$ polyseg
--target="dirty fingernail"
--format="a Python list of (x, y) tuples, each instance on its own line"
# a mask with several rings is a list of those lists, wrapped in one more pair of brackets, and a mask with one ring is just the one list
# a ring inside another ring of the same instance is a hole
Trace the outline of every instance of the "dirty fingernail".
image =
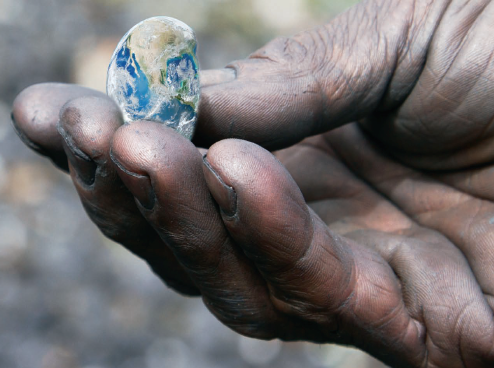
[(125, 168), (114, 156), (110, 151), (111, 158), (117, 167), (118, 174), (122, 181), (134, 196), (144, 209), (150, 210), (153, 209), (156, 201), (156, 197), (152, 186), (151, 181), (149, 176), (135, 173)]
[(233, 187), (226, 184), (218, 173), (216, 172), (207, 159), (207, 155), (204, 155), (203, 158), (204, 168), (204, 172), (205, 178), (211, 193), (216, 201), (220, 207), (224, 215), (228, 217), (235, 217), (237, 210), (237, 195)]
[(65, 153), (69, 162), (71, 166), (75, 171), (76, 175), (84, 184), (89, 186), (93, 184), (95, 180), (97, 165), (94, 161), (74, 144), (73, 140), (65, 131), (59, 123), (57, 127), (59, 132), (62, 137), (64, 142)]

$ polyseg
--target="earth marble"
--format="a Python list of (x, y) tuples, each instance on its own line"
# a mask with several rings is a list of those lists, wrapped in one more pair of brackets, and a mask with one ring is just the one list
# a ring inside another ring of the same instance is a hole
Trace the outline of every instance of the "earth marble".
[(114, 99), (121, 109), (126, 123), (138, 120), (153, 120), (164, 124), (176, 130), (186, 138), (191, 139), (194, 132), (200, 95), (199, 74), (199, 68), (196, 54), (197, 44), (194, 32), (187, 24), (170, 17), (160, 16), (147, 19), (132, 27), (124, 36), (119, 43), (110, 61), (107, 77), (107, 94)]

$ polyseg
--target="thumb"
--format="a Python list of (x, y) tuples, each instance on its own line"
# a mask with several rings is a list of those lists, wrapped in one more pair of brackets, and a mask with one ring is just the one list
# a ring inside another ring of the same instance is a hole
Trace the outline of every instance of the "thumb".
[[(395, 106), (409, 93), (423, 66), (423, 61), (433, 28), (443, 9), (437, 4), (434, 11), (430, 11), (431, 4), (419, 4), (415, 1), (373, 0), (360, 3), (341, 15), (325, 26), (301, 33), (291, 38), (278, 38), (256, 52), (247, 59), (231, 63), (224, 71), (207, 71), (202, 74), (203, 85), (195, 143), (202, 146), (208, 146), (217, 141), (226, 138), (239, 138), (251, 141), (270, 149), (279, 149), (293, 144), (308, 136), (321, 133), (374, 112), (385, 98), (387, 108)], [(412, 19), (422, 19), (421, 37), (413, 40), (413, 56), (400, 59), (404, 51), (408, 52), (412, 30), (416, 34), (417, 27), (412, 27)], [(394, 79), (398, 66), (401, 72)]]

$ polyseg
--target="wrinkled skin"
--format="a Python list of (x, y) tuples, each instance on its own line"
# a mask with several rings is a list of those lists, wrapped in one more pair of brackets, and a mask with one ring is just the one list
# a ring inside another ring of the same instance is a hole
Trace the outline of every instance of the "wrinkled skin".
[[(200, 296), (214, 315), (233, 330), (256, 338), (332, 342), (357, 346), (394, 367), (494, 367), (494, 178), (494, 21), (494, 1), (375, 0), (361, 3), (323, 27), (286, 39), (277, 39), (244, 60), (233, 63), (225, 69), (204, 72), (198, 129), (193, 144), (169, 129), (149, 121), (123, 126), (117, 107), (104, 95), (74, 86), (48, 84), (30, 87), (17, 98), (13, 112), (14, 124), (22, 139), (32, 148), (49, 157), (62, 169), (67, 167), (89, 216), (105, 234), (144, 258), (163, 281), (181, 293)], [(276, 151), (276, 158), (261, 146)]]

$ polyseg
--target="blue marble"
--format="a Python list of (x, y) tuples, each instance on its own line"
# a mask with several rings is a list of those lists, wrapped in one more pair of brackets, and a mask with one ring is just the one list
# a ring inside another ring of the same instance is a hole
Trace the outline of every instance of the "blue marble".
[(184, 23), (173, 18), (161, 16), (147, 19), (139, 23), (129, 30), (119, 43), (111, 59), (108, 70), (107, 83), (107, 94), (114, 99), (121, 108), (125, 122), (130, 123), (137, 120), (153, 120), (164, 124), (176, 130), (190, 140), (194, 132), (200, 95), (199, 76), (199, 69), (196, 54), (197, 44), (193, 30)]

